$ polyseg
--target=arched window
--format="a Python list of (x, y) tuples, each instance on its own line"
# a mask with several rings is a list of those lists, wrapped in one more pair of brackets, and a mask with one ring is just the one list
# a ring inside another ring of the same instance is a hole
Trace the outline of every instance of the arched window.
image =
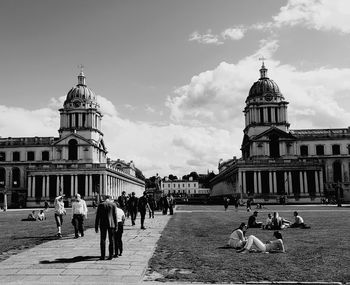
[(6, 181), (6, 171), (5, 169), (1, 167), (0, 170), (0, 188), (1, 188), (5, 187)]
[(78, 152), (77, 141), (75, 139), (71, 139), (68, 143), (69, 150), (68, 159), (71, 160), (77, 160), (78, 158)]
[(18, 168), (13, 168), (12, 171), (12, 187), (16, 188), (19, 187), (20, 187), (20, 169)]

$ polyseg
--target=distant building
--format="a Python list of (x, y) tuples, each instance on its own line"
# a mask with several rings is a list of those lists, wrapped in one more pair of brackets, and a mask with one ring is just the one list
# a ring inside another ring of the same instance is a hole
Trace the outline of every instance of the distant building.
[(30, 137), (0, 138), (0, 205), (4, 204), (4, 191), (7, 191), (8, 205), (14, 207), (32, 207), (43, 205), (46, 200), (52, 202), (62, 189), (68, 199), (78, 193), (90, 204), (96, 196), (108, 194), (114, 196), (120, 195), (122, 191), (130, 192), (134, 191), (139, 196), (144, 190), (144, 181), (135, 177), (135, 167), (132, 161), (128, 163), (121, 160), (112, 161), (107, 156), (107, 150), (103, 138), (101, 126), (102, 114), (94, 92), (86, 86), (85, 74), (81, 71), (78, 77), (78, 84), (69, 91), (63, 106), (60, 110), (60, 125), (58, 137)]
[(179, 198), (184, 200), (194, 198), (202, 198), (205, 196), (209, 196), (210, 190), (210, 188), (203, 188), (203, 187), (199, 182), (194, 180), (190, 176), (189, 180), (170, 180), (166, 176), (161, 183), (161, 189), (163, 193), (163, 194), (167, 195), (168, 194), (172, 194), (175, 198)]
[(211, 182), (212, 189), (211, 196), (218, 196), (231, 195), (243, 198), (249, 197), (263, 201), (278, 201), (282, 196), (291, 202), (320, 202), (322, 198), (327, 197), (339, 198), (345, 201), (350, 201), (350, 128), (330, 129), (319, 129), (289, 130), (287, 111), (288, 104), (275, 82), (267, 77), (267, 70), (263, 64), (260, 70), (260, 79), (252, 85), (246, 100), (244, 135), (241, 148), (242, 158), (238, 159), (220, 160), (218, 165), (219, 173)]

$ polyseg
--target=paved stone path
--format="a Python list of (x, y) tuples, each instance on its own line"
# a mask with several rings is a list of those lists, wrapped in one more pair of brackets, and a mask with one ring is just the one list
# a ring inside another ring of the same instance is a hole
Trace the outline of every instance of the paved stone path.
[[(123, 238), (124, 251), (122, 256), (111, 260), (100, 261), (99, 236), (101, 235), (95, 233), (94, 229), (87, 229), (83, 238), (73, 239), (73, 236), (44, 243), (33, 248), (19, 253), (0, 263), (0, 284), (87, 284), (91, 283), (96, 284), (137, 284), (142, 283), (149, 259), (152, 257), (157, 242), (164, 228), (171, 216), (165, 216), (156, 212), (154, 220), (147, 217), (145, 222), (146, 230), (140, 230), (139, 218), (136, 226), (131, 226), (130, 218), (125, 222)], [(108, 241), (107, 243), (107, 256), (108, 254)], [(148, 285), (153, 282), (147, 282)]]

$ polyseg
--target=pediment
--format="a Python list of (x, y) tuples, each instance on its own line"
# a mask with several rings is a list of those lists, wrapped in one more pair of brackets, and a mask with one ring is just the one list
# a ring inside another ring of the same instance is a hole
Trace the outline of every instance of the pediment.
[(271, 128), (252, 138), (252, 140), (256, 141), (259, 140), (269, 140), (273, 137), (276, 138), (289, 139), (293, 140), (297, 139), (290, 133), (284, 132), (285, 131), (278, 129), (280, 128), (272, 127)]
[(75, 139), (76, 140), (78, 145), (90, 145), (95, 146), (95, 144), (94, 143), (79, 135), (75, 133), (72, 133), (64, 137), (59, 139), (59, 140), (54, 143), (54, 146), (63, 146), (68, 145), (68, 143), (71, 139)]

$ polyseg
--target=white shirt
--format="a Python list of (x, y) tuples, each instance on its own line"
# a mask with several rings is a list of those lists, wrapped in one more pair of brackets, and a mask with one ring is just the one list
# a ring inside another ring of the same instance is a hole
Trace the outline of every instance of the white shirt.
[(64, 202), (59, 200), (62, 196), (57, 196), (59, 197), (56, 197), (54, 202), (55, 208), (55, 213), (59, 215), (63, 215), (66, 212), (64, 208)]
[(86, 202), (84, 200), (80, 199), (79, 201), (74, 201), (72, 204), (72, 214), (81, 214), (85, 216), (86, 218), (87, 214), (87, 209)]
[(297, 215), (296, 217), (295, 215), (295, 222), (296, 224), (300, 224), (304, 223), (303, 218), (301, 216)]
[(124, 222), (125, 218), (125, 215), (123, 210), (117, 207), (117, 222)]

